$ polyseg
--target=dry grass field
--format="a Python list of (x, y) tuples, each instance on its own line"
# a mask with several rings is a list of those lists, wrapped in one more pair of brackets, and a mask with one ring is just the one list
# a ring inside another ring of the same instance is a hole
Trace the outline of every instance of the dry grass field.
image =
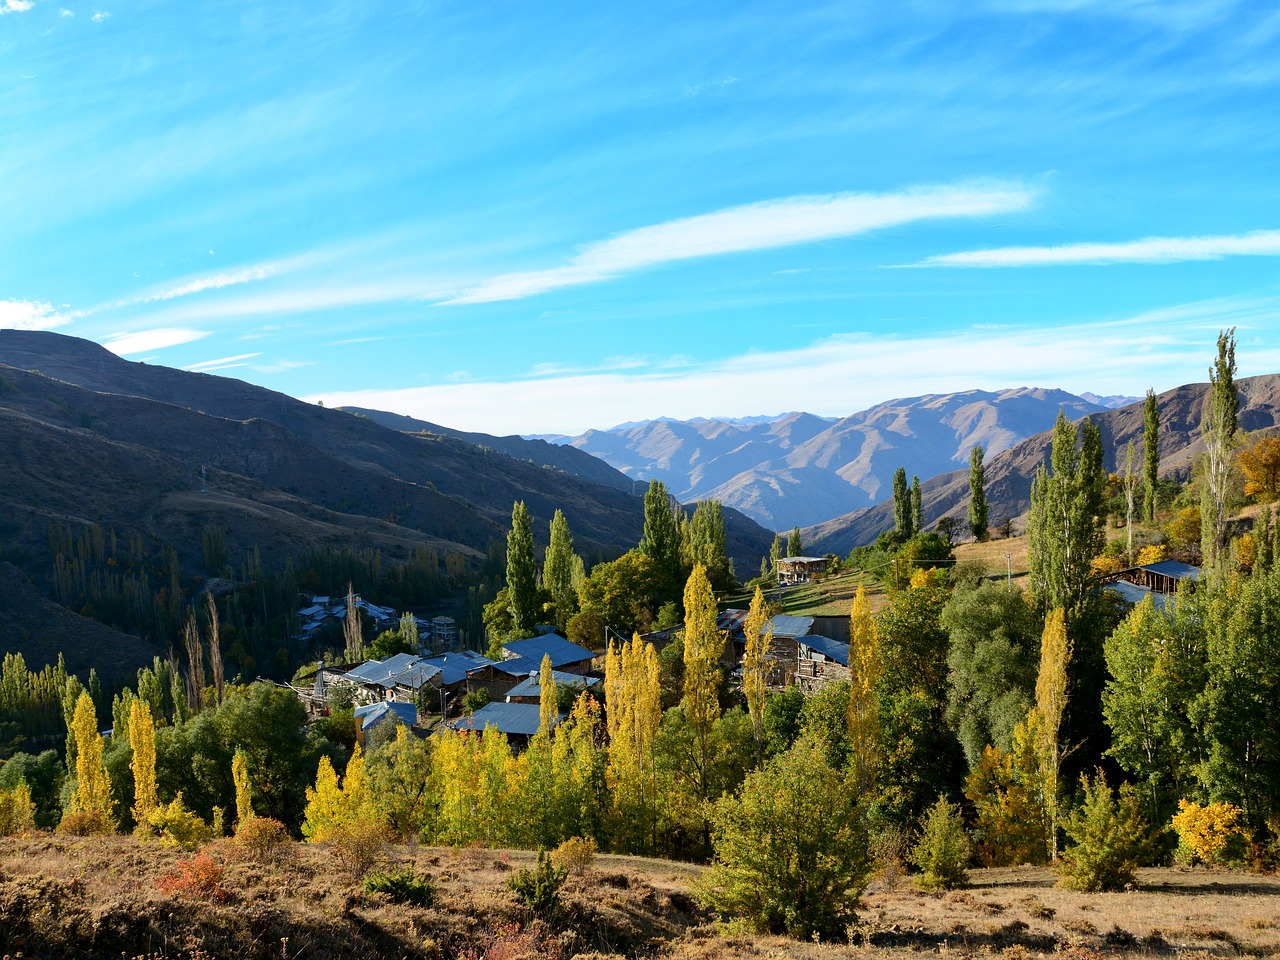
[(392, 864), (410, 864), (429, 875), (436, 890), (432, 906), (393, 905), (384, 895), (367, 895), (332, 848), (294, 845), (278, 863), (248, 861), (228, 840), (212, 844), (207, 853), (224, 871), (215, 889), (191, 895), (161, 893), (156, 884), (180, 860), (177, 852), (127, 837), (75, 838), (34, 835), (0, 841), (0, 957), (331, 958), (419, 957), (428, 960), (514, 960), (518, 958), (635, 957), (689, 960), (864, 957), (873, 960), (929, 956), (1032, 958), (1262, 957), (1280, 955), (1280, 878), (1207, 870), (1141, 870), (1139, 889), (1124, 893), (1090, 895), (1057, 890), (1047, 869), (974, 870), (970, 889), (945, 893), (919, 893), (899, 871), (880, 875), (868, 886), (849, 944), (823, 944), (750, 934), (734, 923), (721, 924), (698, 908), (690, 890), (702, 868), (693, 865), (631, 857), (599, 856), (585, 873), (569, 879), (562, 893), (564, 909), (549, 925), (532, 919), (505, 883), (512, 872), (535, 861), (528, 852), (390, 847), (385, 858)]

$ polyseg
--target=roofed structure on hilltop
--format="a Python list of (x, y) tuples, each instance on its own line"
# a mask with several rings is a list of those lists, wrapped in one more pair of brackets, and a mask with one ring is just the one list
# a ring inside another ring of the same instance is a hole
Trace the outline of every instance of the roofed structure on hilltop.
[(355, 707), (354, 714), (357, 724), (356, 731), (357, 743), (366, 744), (367, 734), (377, 727), (389, 724), (413, 727), (417, 722), (417, 711), (414, 704), (390, 701), (384, 701)]
[(1168, 597), (1176, 594), (1181, 589), (1193, 590), (1200, 577), (1201, 568), (1178, 561), (1167, 560), (1124, 569), (1106, 576), (1101, 580), (1104, 587), (1118, 594), (1129, 603), (1135, 605), (1150, 595), (1157, 609), (1163, 609)]
[(590, 670), (595, 656), (591, 651), (578, 645), (555, 633), (548, 633), (535, 637), (503, 644), (504, 659), (495, 666), (506, 673), (522, 678), (530, 672), (540, 670), (544, 655), (550, 657), (552, 668), (567, 673), (584, 674)]
[(826, 574), (830, 564), (830, 557), (793, 556), (778, 559), (777, 564), (778, 581), (780, 585), (789, 585), (809, 582), (815, 575)]

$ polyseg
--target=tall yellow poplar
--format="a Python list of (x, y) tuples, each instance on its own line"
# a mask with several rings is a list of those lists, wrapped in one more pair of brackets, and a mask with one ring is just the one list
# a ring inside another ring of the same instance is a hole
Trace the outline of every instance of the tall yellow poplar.
[(307, 802), (302, 830), (304, 838), (312, 842), (325, 842), (341, 824), (341, 807), (342, 795), (336, 773), (328, 756), (321, 755), (315, 786), (306, 790)]
[(752, 722), (756, 753), (756, 766), (761, 766), (763, 762), (763, 721), (768, 665), (768, 652), (773, 637), (772, 626), (761, 587), (757, 586), (744, 624), (745, 640), (742, 687)]
[(128, 733), (132, 751), (131, 767), (134, 779), (134, 818), (139, 824), (146, 823), (157, 804), (155, 725), (148, 703), (136, 698), (131, 701), (128, 722)]
[(540, 675), (539, 684), (540, 694), (539, 703), (540, 707), (538, 735), (542, 737), (549, 737), (552, 729), (555, 725), (558, 714), (557, 702), (558, 692), (551, 661), (549, 654), (544, 654), (540, 667)]
[(879, 703), (877, 690), (880, 674), (880, 655), (878, 631), (864, 587), (860, 583), (852, 605), (850, 619), (850, 642), (848, 656), (851, 678), (848, 724), (855, 778), (861, 790), (865, 792), (873, 786), (878, 761), (880, 741)]
[(698, 563), (694, 568), (687, 582), (684, 593), (685, 623), (683, 642), (684, 694), (686, 715), (694, 734), (698, 752), (697, 762), (700, 792), (705, 794), (707, 770), (709, 763), (713, 727), (720, 714), (718, 691), (720, 677), (719, 660), (725, 639), (716, 626), (716, 605), (713, 591), (704, 566)]
[(656, 808), (656, 770), (654, 760), (654, 745), (661, 719), (660, 669), (655, 648), (637, 637), (617, 649), (611, 644), (606, 657), (606, 707), (609, 748), (606, 776), (612, 798), (616, 823), (615, 835), (626, 849), (647, 849), (651, 842)]
[(237, 817), (237, 830), (255, 817), (251, 797), (251, 789), (246, 756), (242, 750), (237, 750), (232, 761), (232, 772), (235, 790)]
[(108, 827), (114, 829), (111, 813), (110, 780), (102, 762), (103, 740), (97, 729), (96, 713), (92, 699), (87, 692), (81, 692), (77, 701), (72, 722), (72, 732), (76, 745), (76, 786), (71, 798), (69, 813), (98, 812)]
[(1072, 655), (1072, 642), (1066, 631), (1064, 609), (1056, 608), (1050, 612), (1046, 620), (1041, 642), (1041, 660), (1036, 686), (1036, 711), (1039, 715), (1041, 734), (1039, 749), (1046, 812), (1050, 826), (1050, 857), (1057, 861), (1057, 842), (1059, 775), (1064, 753), (1059, 741), (1060, 729), (1068, 698), (1068, 670)]

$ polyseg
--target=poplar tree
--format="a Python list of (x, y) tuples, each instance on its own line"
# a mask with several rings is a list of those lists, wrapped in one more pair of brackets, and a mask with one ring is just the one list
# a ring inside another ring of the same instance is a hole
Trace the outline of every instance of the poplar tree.
[(246, 756), (242, 750), (237, 749), (232, 762), (232, 772), (235, 794), (237, 817), (237, 831), (255, 817), (252, 804), (251, 787)]
[(1132, 565), (1134, 561), (1133, 544), (1133, 524), (1136, 492), (1138, 477), (1135, 467), (1135, 445), (1131, 439), (1126, 446), (1124, 466), (1122, 476), (1122, 484), (1126, 500), (1126, 561), (1128, 565)]
[(543, 568), (543, 585), (551, 594), (554, 607), (554, 617), (556, 625), (563, 629), (577, 610), (577, 592), (574, 580), (575, 556), (570, 528), (562, 511), (557, 508), (550, 523), (550, 537)]
[(606, 655), (605, 676), (606, 715), (609, 746), (606, 779), (612, 799), (615, 822), (611, 834), (623, 849), (653, 850), (655, 842), (657, 792), (654, 747), (662, 717), (660, 665), (654, 647), (637, 637), (617, 648), (610, 642)]
[(644, 499), (644, 527), (639, 549), (652, 560), (672, 593), (676, 592), (681, 579), (680, 530), (667, 488), (661, 481), (654, 479), (650, 484)]
[(538, 620), (537, 601), (536, 568), (531, 517), (523, 501), (516, 501), (513, 506), (511, 528), (507, 538), (506, 576), (510, 614), (512, 618), (513, 633), (518, 636), (531, 636)]
[(540, 667), (539, 688), (540, 692), (539, 699), (540, 717), (537, 736), (545, 739), (549, 737), (558, 717), (557, 686), (549, 654), (544, 654)]
[(192, 713), (199, 714), (204, 709), (205, 684), (203, 647), (193, 611), (189, 611), (183, 632), (184, 649), (187, 656), (186, 691), (186, 702)]
[(898, 467), (894, 474), (892, 482), (893, 486), (895, 531), (900, 540), (905, 541), (910, 539), (913, 535), (909, 491), (904, 467)]
[(745, 645), (743, 661), (742, 687), (753, 726), (757, 768), (763, 765), (764, 713), (768, 667), (768, 653), (773, 637), (772, 627), (762, 588), (757, 586), (744, 623)]
[(1036, 710), (1040, 724), (1040, 737), (1039, 752), (1046, 813), (1050, 824), (1050, 855), (1053, 862), (1057, 860), (1057, 830), (1059, 819), (1059, 775), (1065, 751), (1059, 740), (1063, 716), (1067, 707), (1069, 667), (1072, 655), (1072, 644), (1067, 632), (1063, 608), (1054, 608), (1047, 617), (1041, 640), (1041, 660), (1036, 686)]
[(96, 714), (92, 699), (87, 691), (82, 691), (77, 699), (71, 726), (76, 745), (75, 765), (76, 781), (68, 812), (72, 814), (83, 813), (97, 815), (104, 830), (115, 829), (111, 811), (111, 786), (108, 774), (103, 764), (103, 738), (98, 732)]
[(1145, 522), (1149, 525), (1154, 525), (1156, 516), (1159, 476), (1159, 411), (1157, 399), (1153, 389), (1149, 388), (1144, 403), (1144, 512)]
[(149, 706), (139, 698), (132, 698), (127, 724), (129, 740), (132, 751), (131, 767), (134, 781), (134, 800), (133, 815), (136, 822), (140, 824), (146, 823), (151, 813), (157, 805), (155, 725)]
[(1086, 599), (1090, 584), (1092, 560), (1105, 544), (1104, 511), (1105, 474), (1102, 468), (1102, 444), (1098, 426), (1086, 417), (1078, 428), (1070, 423), (1060, 409), (1054, 429), (1049, 466), (1041, 465), (1033, 481), (1027, 527), (1031, 593), (1039, 611), (1063, 608), (1070, 623), (1074, 620)]
[(989, 536), (988, 504), (985, 492), (985, 482), (984, 449), (979, 445), (975, 445), (971, 448), (970, 459), (970, 498), (968, 520), (970, 533), (979, 541), (986, 541)]
[(346, 599), (346, 613), (344, 618), (343, 627), (345, 646), (345, 657), (349, 663), (354, 663), (364, 659), (364, 645), (360, 611), (355, 601), (353, 586), (349, 581)]
[(206, 609), (209, 626), (209, 654), (213, 683), (217, 702), (221, 703), (225, 694), (225, 673), (220, 644), (220, 628), (219, 617), (216, 602), (211, 592), (206, 591)]
[(799, 527), (795, 526), (788, 537), (787, 546), (787, 555), (793, 557), (803, 556), (803, 546)]
[(914, 536), (923, 532), (924, 528), (921, 485), (918, 476), (913, 476), (910, 491), (911, 526)]
[(853, 778), (860, 793), (865, 795), (874, 784), (880, 750), (879, 683), (881, 659), (877, 626), (863, 585), (859, 584), (851, 609), (850, 620), (850, 642), (848, 656), (851, 677), (848, 714), (848, 726)]
[(699, 565), (694, 567), (684, 590), (685, 626), (683, 639), (684, 695), (686, 715), (694, 735), (700, 786), (704, 793), (714, 724), (720, 715), (718, 692), (720, 678), (719, 659), (723, 648), (724, 638), (716, 626), (716, 603), (705, 569)]
[(1227, 527), (1227, 504), (1233, 469), (1233, 451), (1238, 419), (1238, 397), (1234, 383), (1235, 363), (1235, 327), (1220, 333), (1217, 342), (1218, 354), (1210, 371), (1210, 390), (1203, 422), (1202, 435), (1206, 451), (1206, 472), (1201, 504), (1201, 547), (1204, 565), (1210, 582), (1220, 582), (1225, 578), (1229, 533)]

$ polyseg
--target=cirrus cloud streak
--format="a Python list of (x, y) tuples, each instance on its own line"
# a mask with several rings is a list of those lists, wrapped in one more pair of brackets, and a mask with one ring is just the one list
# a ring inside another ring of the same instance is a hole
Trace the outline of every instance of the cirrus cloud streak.
[(1191, 261), (1215, 260), (1236, 256), (1280, 256), (1280, 230), (1261, 230), (1243, 234), (1190, 237), (1152, 237), (1121, 243), (1079, 243), (1054, 246), (1025, 246), (961, 252), (931, 257), (910, 266), (921, 267), (996, 268), (1071, 265), (1101, 265), (1119, 263), (1164, 264)]
[(845, 193), (784, 198), (744, 205), (630, 230), (585, 247), (565, 265), (548, 269), (501, 274), (442, 301), (443, 305), (473, 304), (522, 299), (559, 289), (608, 280), (627, 273), (663, 264), (717, 255), (770, 249), (845, 237), (925, 219), (987, 216), (1018, 211), (1030, 206), (1037, 193), (1022, 184), (967, 184), (919, 187), (888, 194)]

